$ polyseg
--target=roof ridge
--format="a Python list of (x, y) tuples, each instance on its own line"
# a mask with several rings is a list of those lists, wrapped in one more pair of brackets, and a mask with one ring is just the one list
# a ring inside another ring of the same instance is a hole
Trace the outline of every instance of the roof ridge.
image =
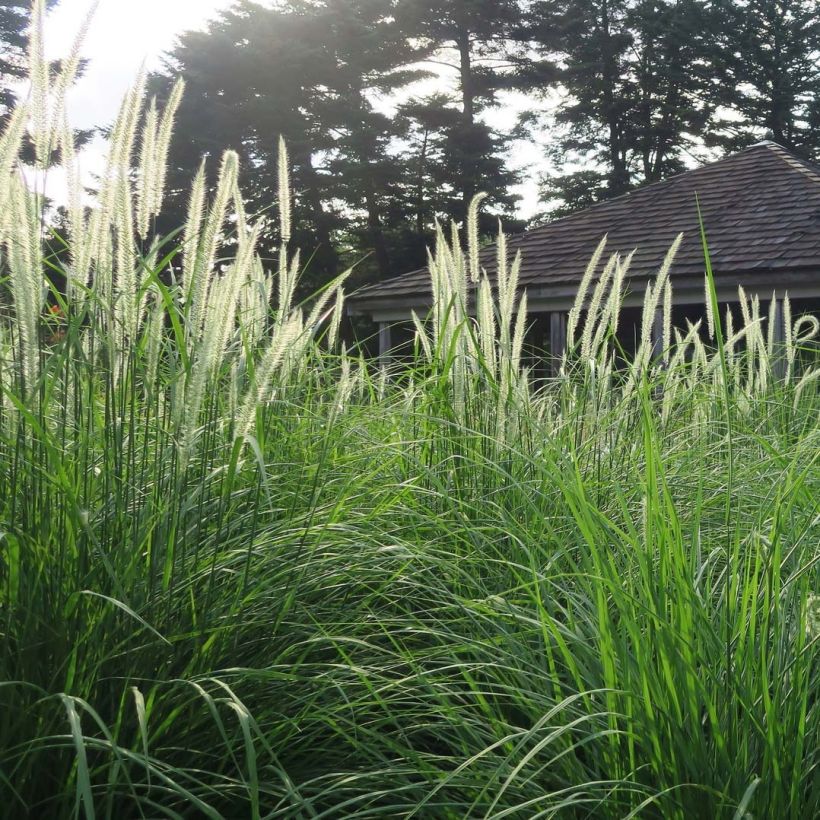
[(770, 146), (779, 149), (773, 152), (780, 160), (796, 170), (808, 176), (815, 182), (820, 183), (820, 167), (814, 163), (802, 158), (775, 142), (769, 140)]
[[(811, 171), (815, 172), (814, 166), (798, 157), (785, 147), (772, 140), (761, 140), (740, 150), (693, 168), (686, 169), (663, 179), (647, 183), (631, 189), (617, 196), (597, 202), (581, 210), (516, 234), (514, 236), (531, 233), (539, 231), (556, 222), (574, 219), (604, 206), (616, 203), (639, 192), (643, 192), (672, 184), (685, 177), (705, 172), (725, 163), (733, 161), (751, 152), (765, 148), (784, 161), (788, 158), (800, 165), (808, 165)], [(820, 182), (820, 168), (817, 172)]]

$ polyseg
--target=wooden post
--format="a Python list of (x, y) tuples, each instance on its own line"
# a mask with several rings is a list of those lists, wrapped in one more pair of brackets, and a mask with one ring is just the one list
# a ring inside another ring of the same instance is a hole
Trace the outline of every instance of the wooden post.
[(553, 376), (558, 375), (562, 357), (566, 348), (566, 323), (567, 315), (563, 312), (550, 312), (550, 345), (551, 363), (550, 371)]
[(783, 299), (775, 298), (774, 317), (774, 342), (773, 359), (771, 363), (772, 371), (774, 378), (781, 380), (785, 378), (786, 366), (785, 348), (786, 334), (783, 307)]
[(379, 364), (382, 366), (389, 364), (390, 358), (390, 353), (392, 348), (391, 339), (391, 327), (389, 323), (385, 322), (379, 322), (379, 332), (378, 336), (379, 342)]

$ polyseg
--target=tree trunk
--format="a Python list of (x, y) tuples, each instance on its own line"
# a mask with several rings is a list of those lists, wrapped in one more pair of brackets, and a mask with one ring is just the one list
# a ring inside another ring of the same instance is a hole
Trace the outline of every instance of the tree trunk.
[(366, 176), (365, 198), (368, 217), (367, 222), (370, 239), (377, 265), (380, 281), (389, 278), (392, 272), (386, 243), (383, 231), (380, 212), (375, 191), (369, 176)]
[(602, 93), (603, 111), (608, 133), (608, 151), (610, 166), (608, 190), (609, 196), (617, 196), (625, 192), (629, 186), (629, 177), (622, 145), (621, 130), (616, 103), (617, 96), (616, 87), (618, 73), (613, 51), (608, 1), (604, 0), (601, 7), (602, 59)]
[(302, 178), (305, 184), (304, 196), (312, 214), (316, 233), (317, 247), (313, 258), (317, 266), (328, 279), (334, 278), (338, 272), (338, 256), (331, 237), (331, 218), (324, 208), (321, 196), (320, 181), (312, 164), (312, 158), (309, 151), (303, 153), (301, 162)]
[(462, 192), (463, 216), (466, 218), (470, 203), (477, 192), (474, 177), (474, 159), (471, 155), (469, 148), (475, 123), (475, 94), (471, 51), (470, 32), (466, 25), (462, 25), (457, 32), (456, 40), (460, 61), (460, 80), (462, 99), (462, 138), (467, 149), (464, 166), (462, 170)]
[(425, 128), (419, 160), (415, 197), (415, 203), (416, 231), (420, 238), (425, 237), (424, 206), (424, 176), (426, 171), (429, 136), (429, 130)]
[(458, 32), (456, 41), (460, 60), (460, 79), (462, 98), (462, 118), (465, 125), (471, 127), (474, 123), (475, 112), (474, 89), (470, 35), (469, 30), (464, 26)]

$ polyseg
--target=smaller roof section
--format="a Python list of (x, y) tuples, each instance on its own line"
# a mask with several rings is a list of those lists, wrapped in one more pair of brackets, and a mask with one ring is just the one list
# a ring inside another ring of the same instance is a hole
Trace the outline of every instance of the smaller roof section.
[[(522, 252), (521, 286), (542, 293), (577, 285), (596, 246), (604, 234), (608, 235), (607, 251), (627, 253), (637, 248), (630, 269), (631, 280), (653, 277), (673, 239), (682, 231), (685, 235), (672, 271), (672, 278), (702, 276), (704, 268), (696, 201), (700, 203), (715, 274), (728, 278), (770, 273), (776, 286), (778, 273), (802, 272), (820, 277), (820, 168), (798, 158), (774, 142), (766, 141), (710, 164), (640, 188), (577, 213), (509, 238), (510, 253)], [(376, 307), (426, 305), (430, 298), (429, 274), (425, 268), (359, 290), (350, 299), (353, 312), (365, 312)], [(482, 250), (482, 263), (492, 278), (495, 250), (491, 246)]]

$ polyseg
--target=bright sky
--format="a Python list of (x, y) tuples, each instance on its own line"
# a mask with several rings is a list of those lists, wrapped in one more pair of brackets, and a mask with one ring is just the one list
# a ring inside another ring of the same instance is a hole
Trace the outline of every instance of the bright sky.
[[(90, 62), (85, 74), (69, 95), (69, 110), (73, 127), (87, 128), (109, 124), (115, 117), (121, 98), (145, 61), (150, 70), (161, 66), (161, 55), (173, 47), (176, 37), (184, 31), (205, 27), (208, 21), (233, 4), (233, 0), (101, 0), (83, 48), (83, 54)], [(46, 29), (47, 50), (51, 58), (63, 56), (68, 52), (92, 4), (92, 0), (62, 0), (49, 16)], [(512, 152), (511, 163), (513, 167), (528, 169), (527, 180), (517, 191), (525, 197), (520, 206), (521, 215), (530, 216), (537, 208), (537, 183), (533, 166), (542, 166), (543, 153), (536, 143), (518, 143)], [(98, 138), (84, 153), (82, 161), (84, 173), (100, 173), (103, 162), (103, 145)], [(508, 126), (514, 109), (520, 108), (522, 101), (511, 101), (511, 105), (490, 113), (491, 123), (501, 128)], [(52, 175), (51, 195), (60, 200), (60, 182)]]
[[(72, 93), (70, 104), (75, 127), (85, 127), (109, 123), (115, 115), (121, 97), (135, 77), (144, 60), (150, 69), (159, 67), (161, 54), (173, 46), (176, 36), (186, 30), (201, 28), (221, 10), (232, 5), (232, 0), (101, 0), (83, 49), (84, 56), (91, 60), (85, 75)], [(91, 0), (62, 0), (49, 16), (46, 31), (47, 46), (50, 56), (58, 57), (68, 51), (92, 4)]]

